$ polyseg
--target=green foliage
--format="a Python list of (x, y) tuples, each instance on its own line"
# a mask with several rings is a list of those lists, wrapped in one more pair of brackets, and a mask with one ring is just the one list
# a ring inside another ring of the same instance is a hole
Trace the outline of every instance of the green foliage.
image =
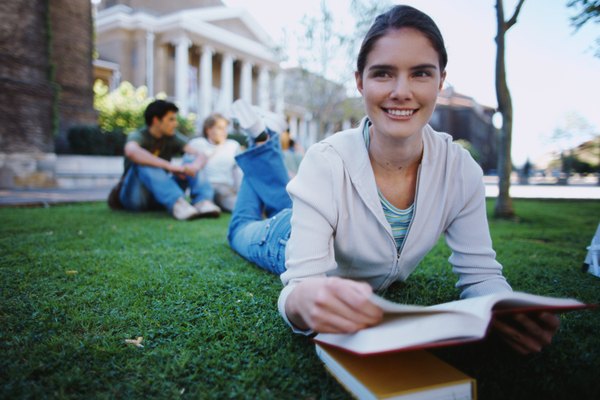
[[(46, 40), (48, 63), (47, 75), (49, 84), (53, 94), (51, 111), (52, 115), (52, 132), (56, 137), (59, 133), (59, 105), (61, 93), (61, 87), (56, 80), (56, 64), (53, 55), (53, 45), (54, 39), (51, 15), (52, 15), (49, 9), (46, 13), (45, 26)], [(53, 6), (48, 2), (47, 7), (49, 8)]]
[(152, 99), (147, 97), (147, 89), (144, 85), (136, 89), (130, 82), (123, 81), (116, 90), (110, 92), (108, 86), (98, 79), (94, 85), (94, 108), (99, 112), (99, 116), (98, 120), (100, 128), (106, 131), (112, 131), (119, 130), (127, 133), (140, 128), (145, 125), (143, 114), (145, 109)]
[(191, 113), (186, 117), (181, 116), (178, 112), (177, 116), (178, 124), (178, 131), (189, 137), (196, 136), (196, 114)]
[(97, 126), (90, 126), (84, 125), (82, 126), (75, 126), (69, 129), (67, 136), (70, 153), (75, 154), (117, 156), (123, 155), (126, 136), (122, 131), (118, 130), (110, 132), (104, 132)]
[(578, 29), (590, 21), (596, 23), (600, 23), (600, 0), (568, 0), (567, 7), (573, 8), (577, 8), (578, 14), (570, 18), (572, 25)]
[[(600, 0), (569, 0), (566, 7), (577, 9), (577, 14), (571, 17), (571, 24), (577, 30), (589, 22), (597, 24), (600, 23)], [(600, 36), (596, 40), (596, 49), (595, 56), (600, 58)]]
[(586, 174), (595, 172), (594, 166), (578, 158), (577, 155), (570, 154), (561, 157), (562, 165), (562, 172), (569, 173), (573, 172), (575, 173)]
[[(144, 111), (148, 104), (155, 99), (148, 97), (147, 87), (143, 86), (136, 88), (130, 83), (126, 81), (122, 82), (119, 87), (111, 92), (106, 84), (100, 80), (97, 80), (94, 85), (94, 107), (99, 113), (98, 123), (101, 129), (107, 132), (120, 131), (126, 134), (145, 126), (144, 115)], [(178, 114), (179, 130), (188, 136), (192, 136), (194, 132), (195, 122), (196, 115), (190, 114), (184, 117)], [(167, 96), (163, 93), (159, 93), (155, 98), (164, 98)]]
[(468, 140), (462, 139), (457, 139), (459, 140), (455, 140), (455, 143), (459, 144), (469, 152), (474, 160), (479, 163), (481, 156), (479, 152)]
[[(0, 398), (116, 398), (139, 399), (152, 398), (343, 399), (350, 398), (343, 388), (325, 371), (309, 338), (293, 334), (278, 315), (276, 304), (281, 285), (280, 279), (255, 267), (231, 251), (225, 239), (229, 217), (180, 223), (164, 213), (136, 213), (112, 212), (102, 203), (38, 208), (0, 208), (0, 394)], [(553, 345), (537, 355), (520, 358), (495, 341), (435, 350), (438, 355), (478, 379), (479, 399), (600, 399), (597, 372), (600, 368), (599, 310), (566, 313)], [(589, 303), (599, 303), (598, 279), (579, 270), (595, 228), (594, 216), (600, 215), (600, 204), (596, 201), (514, 201), (521, 217), (520, 222), (490, 220), (493, 241), (506, 276), (515, 289), (539, 294), (576, 297)], [(449, 253), (442, 238), (407, 281), (390, 287), (383, 295), (394, 300), (426, 305), (457, 299), (458, 293), (448, 260)], [(125, 343), (125, 339), (133, 339), (142, 335), (142, 349)]]

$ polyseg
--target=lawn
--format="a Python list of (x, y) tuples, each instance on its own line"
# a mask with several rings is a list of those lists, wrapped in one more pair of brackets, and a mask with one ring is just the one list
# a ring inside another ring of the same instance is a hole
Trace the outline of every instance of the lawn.
[[(0, 208), (0, 398), (195, 398), (332, 399), (349, 398), (346, 392), (329, 376), (315, 354), (310, 339), (292, 334), (278, 315), (276, 303), (281, 286), (279, 279), (252, 266), (230, 250), (225, 239), (228, 215), (217, 220), (175, 221), (164, 213), (131, 214), (109, 211), (103, 202), (42, 208)], [(515, 289), (545, 295), (576, 297), (585, 302), (600, 303), (600, 278), (581, 272), (581, 265), (600, 216), (600, 201), (515, 201), (519, 222), (490, 221), (495, 246), (505, 274)], [(480, 399), (600, 399), (600, 314), (599, 310), (566, 313), (553, 345), (537, 355), (520, 357), (493, 340), (434, 352), (477, 379)], [(406, 283), (393, 285), (383, 295), (396, 301), (426, 305), (453, 300), (458, 296), (453, 275), (447, 261), (448, 251), (441, 241)], [(124, 343), (141, 335), (143, 348)]]

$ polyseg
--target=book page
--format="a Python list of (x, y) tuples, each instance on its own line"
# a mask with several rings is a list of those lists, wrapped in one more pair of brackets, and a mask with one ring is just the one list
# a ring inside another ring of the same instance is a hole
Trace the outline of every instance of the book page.
[(585, 308), (585, 304), (573, 299), (553, 298), (517, 292), (506, 292), (445, 303), (429, 307), (399, 304), (389, 301), (377, 296), (372, 296), (372, 301), (385, 311), (384, 320), (380, 324), (352, 334), (318, 334), (313, 340), (339, 347), (358, 354), (370, 354), (412, 348), (438, 347), (442, 344), (454, 344), (458, 342), (482, 339), (485, 335), (495, 306), (503, 312), (518, 312), (524, 309), (548, 308), (559, 311), (572, 309)]
[(432, 314), (446, 312), (473, 314), (483, 318), (490, 317), (492, 309), (504, 310), (509, 310), (525, 308), (526, 309), (539, 307), (540, 309), (547, 308), (559, 310), (564, 309), (585, 307), (585, 304), (573, 299), (541, 296), (520, 292), (505, 292), (476, 297), (444, 303), (432, 306), (424, 306), (400, 304), (382, 298), (376, 295), (372, 295), (371, 301), (383, 309), (385, 313), (402, 314)]
[(320, 342), (343, 348), (349, 351), (359, 354), (367, 354), (378, 353), (409, 348), (420, 348), (433, 347), (436, 342), (449, 341), (475, 340), (484, 337), (489, 320), (480, 318), (475, 315), (451, 312), (440, 312), (442, 313), (422, 314), (415, 313), (403, 314), (389, 314), (381, 324), (350, 334), (333, 334), (321, 333), (314, 338), (315, 342)]

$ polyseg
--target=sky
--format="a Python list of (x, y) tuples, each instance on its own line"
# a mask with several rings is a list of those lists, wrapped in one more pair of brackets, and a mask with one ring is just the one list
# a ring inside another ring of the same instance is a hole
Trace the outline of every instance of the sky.
[[(596, 135), (600, 134), (600, 58), (594, 56), (594, 42), (600, 35), (600, 24), (589, 23), (577, 32), (570, 26), (569, 19), (576, 11), (566, 8), (567, 0), (526, 0), (516, 23), (506, 34), (506, 59), (507, 79), (513, 102), (513, 134), (512, 153), (513, 163), (519, 167), (529, 158), (532, 162), (541, 161), (548, 152), (580, 143), (591, 138), (590, 133), (577, 135), (569, 140), (551, 139), (556, 129), (567, 129), (574, 116), (586, 121)], [(432, 17), (444, 36), (449, 57), (446, 83), (452, 85), (457, 92), (470, 96), (480, 103), (492, 107), (497, 107), (494, 82), (496, 45), (494, 40), (496, 29), (495, 0), (406, 0), (401, 3), (414, 6)], [(296, 38), (303, 33), (302, 17), (320, 14), (320, 0), (285, 1), (259, 0), (223, 0), (228, 6), (244, 8), (272, 38), (274, 43), (284, 48), (288, 58), (284, 66), (296, 65)], [(350, 0), (327, 1), (339, 29), (352, 29), (354, 21), (349, 11)], [(505, 20), (512, 15), (517, 0), (504, 0)], [(332, 68), (349, 61), (349, 55), (339, 55), (346, 60), (332, 60)], [(351, 72), (340, 67), (340, 74), (348, 74), (350, 79), (354, 79)]]

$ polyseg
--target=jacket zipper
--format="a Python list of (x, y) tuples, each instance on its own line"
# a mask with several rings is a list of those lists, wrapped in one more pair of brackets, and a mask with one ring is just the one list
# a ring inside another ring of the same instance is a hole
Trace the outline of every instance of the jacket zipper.
[[(407, 229), (406, 235), (402, 244), (399, 251), (397, 251), (397, 255), (395, 259), (394, 269), (391, 273), (389, 278), (387, 282), (388, 285), (395, 281), (398, 278), (400, 270), (400, 260), (402, 253), (404, 247), (410, 234), (411, 228), (416, 216), (417, 210), (417, 202), (419, 190), (420, 177), (421, 173), (421, 165), (419, 165), (415, 194), (414, 202), (413, 213), (411, 220)], [(395, 242), (392, 234), (392, 241), (394, 241), (394, 249), (395, 247)]]

